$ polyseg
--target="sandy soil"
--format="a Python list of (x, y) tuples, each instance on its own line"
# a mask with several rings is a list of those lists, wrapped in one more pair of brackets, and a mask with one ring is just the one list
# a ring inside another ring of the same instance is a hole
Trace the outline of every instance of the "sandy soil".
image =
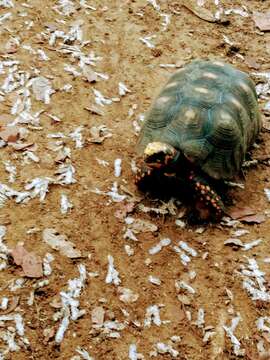
[[(14, 197), (6, 200), (0, 212), (0, 224), (7, 230), (2, 242), (11, 250), (22, 241), (26, 250), (44, 258), (48, 252), (53, 255), (52, 273), (39, 279), (26, 277), (9, 255), (2, 262), (7, 265), (0, 273), (1, 298), (0, 323), (0, 351), (4, 359), (98, 359), (115, 360), (144, 358), (169, 359), (234, 359), (238, 357), (255, 360), (270, 348), (270, 331), (266, 318), (264, 331), (258, 329), (257, 320), (269, 316), (269, 224), (269, 205), (263, 189), (269, 187), (269, 165), (266, 160), (245, 171), (245, 179), (235, 179), (245, 184), (245, 189), (232, 188), (231, 196), (237, 206), (254, 208), (257, 214), (265, 214), (262, 224), (237, 223), (232, 227), (222, 225), (186, 226), (182, 228), (175, 223), (186, 208), (176, 201), (165, 204), (160, 201), (147, 199), (137, 191), (131, 165), (141, 116), (148, 109), (152, 99), (175, 69), (159, 64), (175, 64), (179, 66), (195, 58), (222, 59), (249, 73), (269, 70), (269, 34), (257, 30), (251, 15), (253, 11), (267, 11), (269, 1), (223, 1), (224, 9), (242, 9), (244, 3), (248, 8), (248, 17), (233, 13), (227, 16), (228, 24), (206, 22), (174, 1), (158, 1), (159, 9), (153, 1), (140, 0), (71, 2), (71, 14), (64, 15), (58, 1), (14, 0), (14, 7), (6, 8), (0, 5), (1, 62), (14, 59), (20, 64), (6, 64), (0, 74), (1, 85), (0, 120), (1, 126), (16, 119), (20, 134), (19, 143), (34, 143), (34, 147), (16, 151), (11, 143), (1, 148), (0, 182), (20, 192), (35, 178), (56, 178), (55, 173), (61, 163), (74, 165), (76, 182), (63, 185), (49, 182), (48, 193), (42, 202), (37, 195), (25, 203), (16, 203)], [(71, 240), (82, 256), (73, 260), (43, 242), (43, 230), (51, 227)], [(86, 312), (72, 318), (70, 303), (64, 300), (63, 292), (68, 292), (68, 281), (79, 277), (78, 264), (85, 265), (87, 276), (80, 291), (72, 299), (80, 302), (74, 307)], [(47, 78), (55, 92), (51, 94), (49, 104), (36, 100), (30, 80), (39, 76)], [(128, 216), (138, 221), (146, 220), (158, 228), (133, 233), (138, 242), (123, 235), (133, 226), (126, 224)], [(239, 239), (245, 244), (257, 239), (263, 240), (247, 251), (240, 247), (224, 245), (224, 241), (235, 236), (233, 232), (239, 228), (249, 231)], [(264, 130), (253, 153), (253, 158), (268, 158), (269, 133)], [(197, 252), (185, 266), (175, 249), (181, 240)], [(90, 129), (104, 124), (111, 135), (99, 144), (92, 142)], [(108, 255), (112, 255), (120, 282), (106, 283), (108, 268)], [(242, 284), (246, 278), (255, 280), (251, 286), (261, 291), (262, 300), (254, 300)], [(65, 193), (74, 207), (64, 215), (60, 210), (60, 196)], [(249, 259), (255, 259), (262, 273), (254, 277), (256, 269), (243, 276), (243, 269), (247, 269)], [(94, 88), (108, 99), (120, 98), (110, 104), (96, 105)], [(69, 135), (80, 126), (84, 145), (78, 148)], [(11, 184), (5, 166), (6, 160), (17, 167), (16, 181)], [(118, 186), (118, 192), (126, 198), (116, 203), (108, 193), (115, 181)], [(148, 251), (166, 237), (172, 242), (152, 256)], [(65, 316), (70, 322), (60, 342), (55, 338)], [(30, 119), (22, 121), (23, 110), (33, 115), (42, 109), (39, 124)], [(71, 157), (58, 160), (62, 145), (71, 149)], [(142, 211), (142, 205), (165, 210), (165, 215)], [(122, 159), (121, 177), (114, 175), (114, 160)], [(21, 315), (24, 325), (22, 333), (15, 325), (13, 314)], [(145, 321), (150, 305), (156, 312), (149, 325)], [(132, 290), (133, 297), (121, 298), (121, 287)], [(156, 46), (151, 49), (139, 39), (154, 35), (150, 42)], [(131, 91), (122, 96), (118, 93), (119, 81)], [(19, 348), (8, 351), (7, 339), (13, 338)], [(66, 63), (80, 73), (74, 76), (64, 69)], [(229, 329), (233, 319), (240, 319), (231, 336)], [(101, 116), (86, 109), (94, 106), (103, 111)], [(80, 67), (92, 52), (92, 64)], [(25, 279), (17, 289), (11, 287), (17, 279)], [(149, 283), (149, 275), (159, 278), (158, 284)], [(51, 138), (46, 136), (61, 132), (65, 138)], [(131, 344), (136, 344), (137, 353), (129, 354)], [(54, 44), (52, 40), (56, 30), (62, 31)], [(97, 312), (100, 326), (95, 326), (93, 316)], [(168, 26), (161, 25), (167, 18), (161, 14), (170, 15)], [(156, 343), (164, 343), (163, 350), (156, 351)], [(1, 299), (6, 297), (9, 301), (6, 310)], [(210, 10), (215, 12), (218, 8), (208, 1)], [(15, 76), (5, 86), (9, 72)], [(181, 281), (190, 286), (189, 290), (181, 288)], [(48, 114), (58, 117), (62, 121), (54, 121)], [(267, 97), (259, 103), (263, 109)], [(72, 39), (71, 28), (77, 28)], [(14, 111), (18, 98), (22, 101)], [(31, 98), (31, 108), (25, 104)], [(39, 158), (30, 160), (33, 153)], [(19, 78), (21, 83), (12, 88)], [(8, 12), (10, 17), (1, 19)]]

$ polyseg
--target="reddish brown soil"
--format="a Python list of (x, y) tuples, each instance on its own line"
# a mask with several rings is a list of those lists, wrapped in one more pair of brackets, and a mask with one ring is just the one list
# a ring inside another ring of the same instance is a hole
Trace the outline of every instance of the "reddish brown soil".
[[(14, 292), (9, 291), (8, 284), (21, 276), (21, 269), (10, 261), (7, 268), (0, 272), (1, 295), (10, 298), (19, 297), (19, 303), (13, 313), (21, 313), (25, 323), (25, 335), (30, 342), (29, 346), (6, 355), (5, 359), (71, 359), (79, 345), (97, 360), (128, 360), (129, 344), (137, 344), (137, 351), (148, 360), (156, 342), (168, 343), (174, 334), (182, 338), (172, 346), (179, 352), (178, 359), (200, 360), (204, 359), (235, 359), (232, 345), (224, 332), (223, 325), (231, 326), (231, 319), (239, 314), (242, 319), (234, 332), (245, 351), (244, 359), (259, 359), (257, 344), (262, 339), (266, 350), (270, 347), (268, 334), (259, 332), (255, 321), (261, 316), (269, 316), (269, 302), (253, 302), (242, 285), (243, 279), (238, 275), (242, 265), (247, 263), (245, 256), (256, 259), (260, 269), (265, 272), (266, 286), (269, 287), (270, 265), (262, 261), (269, 256), (269, 217), (260, 225), (240, 225), (251, 232), (240, 239), (245, 243), (261, 237), (262, 243), (246, 252), (223, 244), (231, 236), (232, 228), (208, 224), (202, 234), (196, 233), (197, 226), (187, 226), (183, 230), (175, 224), (176, 217), (183, 207), (179, 207), (175, 215), (157, 215), (140, 211), (137, 203), (130, 216), (150, 221), (158, 227), (158, 231), (137, 234), (138, 243), (124, 238), (125, 222), (116, 216), (116, 212), (123, 209), (128, 202), (111, 202), (109, 196), (92, 193), (95, 188), (108, 192), (114, 181), (118, 182), (120, 194), (125, 194), (121, 185), (135, 196), (142, 196), (136, 189), (131, 167), (136, 139), (133, 124), (149, 107), (152, 100), (174, 69), (160, 67), (159, 64), (174, 64), (198, 58), (221, 59), (249, 72), (256, 71), (247, 65), (246, 59), (253, 58), (259, 65), (259, 71), (270, 69), (270, 64), (266, 46), (270, 39), (269, 33), (261, 33), (256, 29), (251, 16), (230, 15), (228, 25), (206, 22), (172, 1), (159, 1), (162, 13), (171, 15), (169, 27), (162, 32), (162, 19), (156, 9), (145, 0), (121, 1), (88, 1), (97, 11), (77, 7), (74, 14), (65, 17), (53, 10), (56, 1), (29, 0), (30, 8), (23, 6), (23, 1), (18, 0), (14, 8), (0, 10), (0, 15), (10, 11), (13, 17), (4, 21), (0, 32), (1, 45), (14, 37), (19, 37), (21, 46), (13, 53), (8, 55), (8, 59), (21, 60), (20, 68), (34, 76), (34, 68), (38, 69), (41, 75), (51, 79), (55, 91), (48, 106), (31, 96), (33, 111), (42, 109), (61, 118), (61, 123), (54, 122), (43, 113), (40, 117), (41, 130), (29, 129), (27, 140), (36, 144), (40, 162), (22, 165), (23, 154), (8, 146), (0, 149), (2, 161), (11, 160), (17, 167), (17, 179), (13, 187), (21, 191), (27, 181), (44, 176), (53, 176), (58, 166), (54, 161), (56, 154), (47, 145), (55, 140), (45, 137), (50, 133), (62, 132), (66, 135), (82, 124), (83, 139), (90, 139), (90, 127), (104, 124), (113, 134), (101, 144), (86, 142), (83, 148), (76, 148), (70, 137), (64, 140), (71, 149), (71, 162), (76, 169), (75, 178), (77, 182), (67, 186), (52, 185), (43, 203), (37, 197), (24, 204), (16, 204), (14, 200), (7, 201), (0, 214), (0, 224), (8, 227), (4, 242), (10, 249), (23, 240), (26, 249), (42, 257), (49, 251), (56, 258), (51, 264), (54, 272), (48, 277), (49, 284), (36, 292), (33, 306), (26, 304), (36, 280), (27, 278), (23, 287)], [(40, 35), (48, 24), (67, 32), (70, 24), (82, 18), (83, 40), (91, 40), (83, 49), (86, 54), (91, 51), (102, 58), (92, 70), (109, 75), (109, 79), (90, 84), (80, 77), (73, 77), (64, 70), (64, 64), (77, 65), (77, 60), (58, 51), (61, 38), (54, 47)], [(54, 321), (52, 317), (57, 310), (50, 305), (53, 299), (59, 299), (60, 291), (67, 289), (68, 280), (79, 277), (77, 264), (85, 264), (88, 272), (99, 272), (97, 277), (89, 277), (79, 298), (80, 308), (86, 310), (85, 315), (70, 324), (60, 345), (55, 344), (54, 336), (47, 340), (43, 330), (50, 329), (54, 335), (61, 321)], [(238, 206), (255, 208), (257, 213), (263, 213), (270, 208), (263, 190), (269, 186), (269, 167), (266, 162), (247, 170), (244, 190), (232, 189), (232, 197)], [(53, 250), (41, 240), (44, 228), (54, 228), (61, 234), (65, 234), (86, 257), (72, 260)], [(118, 339), (108, 338), (103, 334), (95, 333), (92, 328), (91, 313), (98, 306), (103, 306), (106, 320), (115, 319), (126, 325)], [(116, 285), (105, 283), (109, 253), (113, 257), (122, 285), (140, 295), (136, 302), (126, 304), (120, 301)], [(93, 87), (109, 98), (118, 96), (118, 82), (122, 82), (132, 91), (116, 102), (103, 108), (104, 116), (96, 115), (84, 109), (94, 103)], [(143, 326), (147, 306), (164, 303), (160, 310), (161, 320), (169, 320), (169, 323), (148, 328)], [(186, 268), (173, 248), (181, 239), (199, 253)], [(268, 10), (269, 2), (251, 0), (247, 3), (235, 0), (223, 2), (226, 9), (238, 8), (244, 3), (250, 12)], [(175, 280), (184, 280), (197, 291), (189, 296), (190, 304), (185, 306), (177, 299)], [(214, 335), (207, 343), (203, 342), (203, 329), (193, 324), (201, 307), (205, 312), (205, 326), (213, 326)], [(270, 143), (268, 132), (261, 134), (260, 147), (253, 152), (254, 158), (267, 154)], [(69, 214), (63, 216), (60, 211), (60, 195), (64, 191), (75, 206)], [(155, 255), (149, 255), (148, 250), (166, 236), (173, 242)], [(37, 55), (30, 54), (22, 45), (30, 45), (34, 49), (43, 49), (49, 57), (50, 61), (41, 61)], [(1, 113), (10, 113), (13, 90), (0, 104)], [(114, 161), (117, 157), (122, 159), (122, 173), (120, 178), (114, 177)], [(150, 49), (138, 39), (156, 34), (152, 41), (157, 47)], [(1, 183), (8, 184), (8, 177), (2, 162), (0, 168)], [(160, 202), (146, 200), (142, 197), (140, 203), (152, 207), (162, 206)], [(160, 286), (150, 284), (148, 275), (158, 276), (162, 282)], [(134, 250), (134, 255), (129, 257), (123, 248), (129, 244)], [(59, 91), (67, 82), (73, 86), (70, 92)], [(159, 354), (156, 359), (171, 359), (173, 355)], [(104, 167), (97, 162), (96, 158), (108, 161), (109, 165)], [(232, 47), (225, 43), (224, 34), (236, 45)], [(33, 20), (33, 27), (28, 31), (25, 22)], [(137, 104), (133, 116), (128, 115), (133, 104)], [(189, 279), (191, 269), (197, 273), (194, 280)], [(0, 326), (3, 330), (13, 323), (5, 322)], [(187, 320), (186, 311), (191, 311), (192, 321)], [(232, 291), (233, 299), (229, 300), (226, 289)], [(0, 349), (5, 350), (6, 343), (0, 341)], [(37, 228), (34, 233), (26, 234), (30, 228)], [(6, 73), (1, 75), (1, 85), (6, 77)], [(134, 201), (133, 196), (128, 195), (127, 200)], [(141, 326), (133, 324), (137, 319)], [(179, 14), (173, 12), (177, 7)]]

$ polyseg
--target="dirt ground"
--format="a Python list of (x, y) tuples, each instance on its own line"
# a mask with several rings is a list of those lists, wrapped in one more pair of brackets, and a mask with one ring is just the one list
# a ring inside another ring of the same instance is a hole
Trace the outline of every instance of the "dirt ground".
[[(100, 360), (145, 359), (258, 359), (270, 350), (270, 302), (269, 204), (264, 189), (270, 188), (268, 155), (269, 133), (264, 129), (251, 156), (260, 162), (245, 171), (245, 178), (235, 179), (245, 185), (244, 189), (233, 187), (230, 193), (236, 207), (253, 209), (260, 218), (260, 224), (226, 220), (223, 224), (188, 225), (183, 217), (185, 206), (175, 199), (167, 203), (147, 198), (136, 189), (132, 168), (135, 144), (141, 121), (153, 98), (176, 68), (193, 59), (221, 59), (250, 73), (255, 82), (265, 84), (268, 78), (258, 79), (255, 73), (269, 71), (270, 33), (258, 31), (252, 16), (254, 11), (266, 12), (269, 8), (269, 1), (208, 1), (201, 7), (214, 13), (221, 8), (235, 10), (226, 16), (226, 23), (204, 21), (180, 2), (160, 0), (154, 1), (141, 0), (69, 1), (14, 0), (0, 2), (0, 108), (1, 138), (5, 140), (6, 123), (14, 124), (1, 149), (0, 182), (12, 189), (13, 193), (1, 185), (0, 229), (2, 240), (0, 247), (1, 270), (0, 275), (0, 359), (96, 359)], [(31, 269), (49, 253), (55, 259), (49, 263), (52, 270), (42, 275), (29, 275), (23, 263), (15, 260), (10, 251), (20, 244), (34, 256), (30, 261)], [(55, 234), (65, 235), (74, 245), (77, 253), (67, 256), (44, 241), (44, 229), (55, 229)], [(60, 198), (64, 194), (73, 207), (60, 210)], [(41, 77), (47, 78), (38, 89), (46, 90), (37, 96), (34, 85)], [(63, 164), (69, 166), (67, 177), (56, 174)], [(115, 173), (115, 159), (121, 159), (121, 175)], [(261, 110), (269, 99), (264, 93), (260, 98)], [(119, 83), (123, 83), (129, 91), (119, 95)], [(7, 172), (11, 165), (16, 166), (15, 179)], [(237, 238), (232, 245), (223, 245), (229, 238)], [(26, 192), (24, 202), (15, 191)], [(108, 266), (109, 258), (114, 260), (113, 268)], [(267, 128), (267, 116), (261, 112)], [(46, 88), (49, 84), (53, 90), (51, 94)], [(35, 178), (42, 188), (32, 183)], [(244, 246), (259, 239), (253, 246)]]

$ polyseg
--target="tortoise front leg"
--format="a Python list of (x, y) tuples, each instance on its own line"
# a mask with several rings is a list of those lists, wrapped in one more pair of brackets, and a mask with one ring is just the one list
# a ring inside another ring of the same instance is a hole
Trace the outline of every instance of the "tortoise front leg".
[(199, 214), (201, 219), (205, 220), (211, 217), (215, 219), (220, 219), (225, 209), (224, 205), (221, 198), (210, 185), (206, 178), (201, 175), (196, 175), (195, 173), (191, 172), (189, 176), (189, 183), (195, 198), (195, 207)]
[(139, 186), (144, 182), (146, 178), (150, 178), (153, 175), (154, 169), (148, 166), (144, 163), (141, 163), (140, 166), (138, 166), (137, 172), (135, 178), (135, 183), (138, 187)]

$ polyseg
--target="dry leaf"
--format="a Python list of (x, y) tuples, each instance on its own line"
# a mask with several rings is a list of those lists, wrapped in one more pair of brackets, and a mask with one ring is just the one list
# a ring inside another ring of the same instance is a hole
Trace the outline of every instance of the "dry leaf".
[(105, 125), (101, 125), (97, 127), (95, 126), (91, 127), (90, 132), (92, 137), (89, 139), (88, 140), (89, 142), (94, 143), (101, 143), (107, 138), (112, 136), (111, 132), (110, 134), (109, 132)]
[(253, 215), (257, 212), (256, 211), (248, 207), (244, 207), (242, 208), (234, 208), (228, 211), (227, 213), (233, 220), (239, 219), (245, 216)]
[(270, 11), (269, 11), (265, 13), (258, 12), (254, 12), (253, 17), (253, 21), (254, 19), (255, 24), (259, 29), (261, 31), (270, 31)]
[(29, 253), (22, 245), (18, 245), (12, 250), (11, 255), (13, 258), (16, 265), (20, 265), (22, 267), (24, 275), (28, 277), (35, 278), (43, 277), (42, 258), (36, 255), (32, 252)]
[(24, 150), (33, 146), (35, 144), (33, 143), (17, 143), (15, 144), (16, 143), (10, 145), (16, 150), (19, 151)]
[(1, 131), (0, 132), (0, 138), (6, 142), (16, 142), (19, 138), (19, 129), (15, 126), (7, 126)]
[(25, 248), (21, 245), (17, 245), (11, 252), (11, 257), (12, 255), (15, 264), (19, 266), (20, 265), (22, 265), (23, 261), (23, 259), (28, 253)]
[(12, 115), (6, 114), (1, 114), (0, 117), (0, 126), (2, 130), (10, 123), (13, 121), (14, 121), (14, 117)]
[(4, 54), (2, 55), (8, 54), (12, 54), (16, 52), (17, 52), (18, 48), (18, 44), (12, 39), (5, 44), (1, 44), (0, 49), (0, 54)]
[(244, 246), (241, 240), (236, 238), (230, 238), (231, 239), (227, 239), (225, 242), (224, 240), (224, 245), (230, 245), (235, 246), (242, 247)]
[(98, 81), (98, 77), (97, 75), (90, 67), (84, 66), (82, 70), (83, 75), (86, 80), (90, 83), (94, 83)]
[(104, 113), (98, 106), (94, 105), (90, 105), (86, 107), (85, 108), (85, 109), (96, 115), (98, 115), (103, 116), (104, 114)]
[(184, 0), (183, 2), (183, 6), (184, 6), (199, 18), (208, 22), (224, 22), (224, 19), (216, 16), (215, 17), (214, 10), (216, 13), (217, 9), (213, 10), (213, 12), (205, 8), (206, 7), (199, 6), (195, 0)]
[(250, 215), (239, 218), (238, 220), (242, 222), (251, 223), (255, 223), (259, 224), (265, 221), (266, 219), (265, 215), (261, 214), (253, 214), (255, 215)]
[(28, 253), (23, 259), (22, 267), (24, 272), (25, 276), (33, 278), (38, 278), (43, 276), (43, 272), (42, 261), (41, 257), (37, 256), (32, 252), (30, 253)]
[(63, 150), (60, 150), (54, 161), (57, 163), (59, 163), (64, 162), (68, 157), (69, 159), (69, 154)]
[(246, 57), (245, 60), (245, 62), (249, 67), (250, 68), (257, 70), (261, 69), (260, 68), (260, 64), (258, 63), (257, 62), (255, 58), (250, 57)]
[(82, 256), (81, 251), (76, 249), (75, 248), (75, 244), (70, 241), (68, 241), (66, 236), (64, 235), (58, 234), (58, 233), (55, 229), (47, 228), (43, 231), (43, 241), (45, 242), (55, 250), (58, 250), (61, 254), (70, 258), (78, 258)]
[(154, 224), (146, 220), (136, 219), (135, 219), (129, 227), (134, 233), (145, 232), (154, 232), (158, 230), (158, 227)]

